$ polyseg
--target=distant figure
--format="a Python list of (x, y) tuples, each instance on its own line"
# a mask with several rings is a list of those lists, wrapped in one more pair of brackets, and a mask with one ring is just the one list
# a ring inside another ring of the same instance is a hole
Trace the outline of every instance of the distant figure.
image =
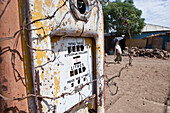
[(122, 57), (121, 54), (122, 56), (122, 51), (120, 45), (119, 46), (119, 42), (116, 38), (115, 43), (116, 43), (115, 46), (115, 50), (114, 55), (116, 55), (116, 57), (114, 61), (119, 64), (120, 64), (120, 61), (122, 61)]

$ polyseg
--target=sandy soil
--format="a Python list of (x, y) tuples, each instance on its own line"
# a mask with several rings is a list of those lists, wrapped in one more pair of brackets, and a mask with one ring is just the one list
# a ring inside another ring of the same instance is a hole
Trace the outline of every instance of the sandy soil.
[[(106, 113), (170, 113), (170, 98), (170, 85), (170, 59), (168, 60), (164, 60), (153, 58), (133, 57), (133, 61), (132, 66), (130, 66), (122, 71), (121, 75), (122, 76), (114, 78), (109, 84), (109, 88), (107, 85), (106, 88), (106, 103), (105, 110), (106, 108)], [(121, 64), (115, 64), (113, 63), (114, 59), (113, 55), (110, 55), (104, 58), (107, 63), (105, 65), (105, 74), (110, 78), (117, 75), (120, 69), (125, 66), (125, 65), (128, 61), (128, 57), (123, 57), (123, 60)], [(116, 94), (113, 94), (117, 91), (116, 90), (118, 86), (118, 90)]]

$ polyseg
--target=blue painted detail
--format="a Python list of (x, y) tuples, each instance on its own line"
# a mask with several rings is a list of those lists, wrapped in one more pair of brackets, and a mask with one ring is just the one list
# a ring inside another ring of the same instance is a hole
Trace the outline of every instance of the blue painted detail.
[[(159, 34), (166, 33), (166, 31), (161, 31), (159, 32), (148, 32), (150, 33), (146, 32), (148, 33), (143, 32), (142, 34), (138, 35), (132, 37), (132, 39), (141, 39), (152, 35)], [(128, 37), (127, 36), (127, 38), (128, 38)]]
[(165, 35), (161, 36), (159, 36), (163, 38), (163, 45), (162, 49), (166, 50), (165, 49), (165, 47), (167, 40), (167, 36)]
[(148, 45), (148, 49), (151, 49), (152, 47), (152, 45)]

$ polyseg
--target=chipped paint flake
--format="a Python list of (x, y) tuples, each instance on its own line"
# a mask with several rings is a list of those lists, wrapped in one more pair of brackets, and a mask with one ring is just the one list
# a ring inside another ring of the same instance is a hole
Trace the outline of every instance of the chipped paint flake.
[[(59, 86), (60, 82), (60, 76), (57, 80), (57, 77), (54, 77), (55, 89), (55, 96), (56, 98), (60, 90), (60, 84)], [(58, 104), (58, 100), (56, 100), (56, 106)]]

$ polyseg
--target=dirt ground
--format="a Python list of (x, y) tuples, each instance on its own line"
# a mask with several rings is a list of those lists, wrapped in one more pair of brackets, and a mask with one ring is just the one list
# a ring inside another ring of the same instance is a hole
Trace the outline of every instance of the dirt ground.
[[(106, 108), (106, 113), (170, 113), (170, 58), (169, 60), (165, 60), (153, 58), (133, 57), (133, 59), (132, 66), (130, 66), (122, 71), (121, 75), (122, 76), (114, 78), (109, 84), (109, 88), (106, 84), (106, 103), (105, 110)], [(110, 55), (105, 57), (105, 74), (110, 78), (114, 76), (118, 75), (120, 69), (125, 66), (126, 63), (128, 63), (129, 58), (124, 56), (122, 61), (121, 64), (115, 64), (113, 59), (114, 59), (113, 55)], [(116, 94), (115, 93), (118, 86), (118, 90)]]

